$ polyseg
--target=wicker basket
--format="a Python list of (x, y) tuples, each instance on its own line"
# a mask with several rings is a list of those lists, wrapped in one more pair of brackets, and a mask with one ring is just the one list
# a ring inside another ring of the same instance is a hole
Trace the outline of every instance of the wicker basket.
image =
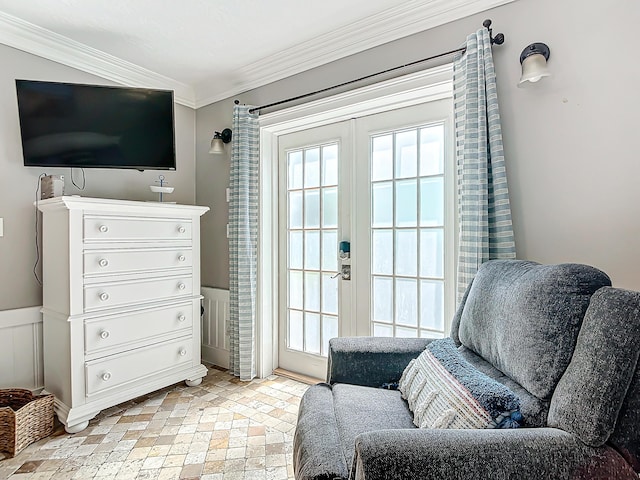
[(38, 396), (34, 396), (28, 389), (0, 389), (0, 450), (14, 456), (27, 446), (51, 434), (54, 427), (54, 413), (53, 409), (54, 395), (50, 394)]

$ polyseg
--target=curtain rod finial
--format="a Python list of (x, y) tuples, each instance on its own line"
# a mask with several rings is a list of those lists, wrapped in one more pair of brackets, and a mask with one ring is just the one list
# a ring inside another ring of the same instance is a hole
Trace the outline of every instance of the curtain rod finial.
[(487, 19), (483, 21), (483, 27), (484, 27), (488, 29), (491, 43), (492, 46), (494, 44), (501, 45), (504, 43), (505, 39), (504, 35), (502, 33), (498, 33), (495, 37), (492, 35), (492, 31), (491, 24), (492, 26), (492, 21), (491, 19)]

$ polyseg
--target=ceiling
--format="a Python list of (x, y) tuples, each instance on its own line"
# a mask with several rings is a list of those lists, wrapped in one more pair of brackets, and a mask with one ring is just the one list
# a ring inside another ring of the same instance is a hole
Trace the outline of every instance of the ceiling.
[(5, 44), (100, 76), (122, 84), (174, 89), (177, 102), (196, 108), (364, 50), (513, 0), (325, 0), (321, 1), (275, 0), (0, 0), (0, 42)]

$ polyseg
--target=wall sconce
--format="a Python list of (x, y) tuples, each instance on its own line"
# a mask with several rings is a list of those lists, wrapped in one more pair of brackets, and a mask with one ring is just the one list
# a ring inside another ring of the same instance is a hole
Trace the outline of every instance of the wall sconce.
[(229, 143), (232, 138), (232, 130), (227, 128), (221, 132), (215, 131), (213, 139), (212, 137), (209, 153), (212, 154), (222, 154), (225, 152), (224, 148), (224, 144)]
[(552, 74), (548, 71), (547, 64), (550, 54), (550, 49), (545, 43), (533, 43), (525, 48), (520, 55), (520, 62), (522, 66), (522, 75), (517, 86), (521, 87), (525, 86), (527, 82), (535, 83), (544, 77), (550, 76)]

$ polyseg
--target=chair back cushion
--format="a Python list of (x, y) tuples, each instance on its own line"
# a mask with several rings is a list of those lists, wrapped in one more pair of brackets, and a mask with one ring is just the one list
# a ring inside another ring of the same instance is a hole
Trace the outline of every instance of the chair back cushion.
[(612, 285), (609, 277), (601, 271), (589, 266), (576, 264), (542, 265), (535, 262), (515, 260), (492, 260), (481, 265), (467, 293), (453, 326), (452, 337), (482, 357), (538, 398), (548, 400), (570, 362), (583, 319), (593, 293), (601, 287)]
[[(640, 354), (640, 293), (608, 287), (599, 290), (593, 296), (578, 337), (574, 355), (565, 373), (559, 382), (551, 401), (548, 419), (549, 426), (560, 428), (576, 435), (585, 443), (594, 447), (599, 447), (609, 440), (614, 430), (623, 433), (630, 427), (628, 433), (635, 438), (636, 451), (640, 437), (637, 400), (635, 412), (627, 409), (625, 417), (619, 416), (637, 368)], [(631, 436), (617, 435), (620, 446), (627, 448)]]

